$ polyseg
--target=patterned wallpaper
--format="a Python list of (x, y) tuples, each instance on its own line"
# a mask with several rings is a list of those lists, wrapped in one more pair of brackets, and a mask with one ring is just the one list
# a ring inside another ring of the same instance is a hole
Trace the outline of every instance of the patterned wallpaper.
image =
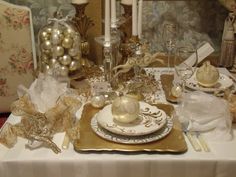
[[(209, 41), (214, 47), (218, 51), (220, 47), (221, 40), (223, 29), (224, 21), (227, 15), (227, 10), (216, 0), (198, 0), (176, 1), (160, 1), (155, 0), (153, 1), (144, 1), (143, 6), (143, 32), (144, 36), (147, 40), (151, 42), (153, 51), (163, 51), (163, 46), (161, 38), (162, 26), (164, 22), (168, 21), (172, 21), (176, 23), (180, 26), (178, 43), (180, 44), (188, 42), (191, 45), (195, 45), (203, 41)], [(36, 34), (39, 29), (46, 21), (47, 17), (51, 15), (59, 5), (66, 9), (70, 9), (69, 4), (72, 0), (5, 0), (13, 3), (20, 4), (29, 6), (31, 8), (33, 15), (34, 28)]]
[(227, 15), (227, 11), (217, 0), (198, 1), (194, 1), (144, 1), (143, 7), (144, 5), (143, 26), (143, 34), (146, 39), (151, 42), (152, 49), (155, 51), (163, 51), (163, 45), (161, 42), (161, 37), (163, 22), (170, 21), (178, 24), (179, 28), (179, 33), (178, 44), (188, 43), (195, 46), (203, 41), (207, 41), (211, 43), (218, 52), (220, 48), (221, 39), (223, 31), (224, 21)]

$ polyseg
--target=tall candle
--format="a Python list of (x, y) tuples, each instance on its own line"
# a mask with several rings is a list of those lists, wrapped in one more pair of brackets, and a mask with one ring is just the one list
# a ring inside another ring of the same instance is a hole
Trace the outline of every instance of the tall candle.
[(140, 40), (142, 37), (142, 12), (143, 0), (139, 0), (138, 9), (138, 36)]
[(111, 26), (112, 28), (116, 28), (116, 0), (111, 0)]
[(137, 0), (133, 0), (132, 7), (132, 34), (133, 36), (137, 36), (138, 35), (137, 32)]
[(134, 0), (121, 0), (121, 4), (130, 5), (132, 5), (133, 1)]
[(110, 0), (105, 0), (105, 42), (110, 42)]
[(89, 2), (89, 0), (72, 0), (72, 3), (75, 4), (84, 4)]

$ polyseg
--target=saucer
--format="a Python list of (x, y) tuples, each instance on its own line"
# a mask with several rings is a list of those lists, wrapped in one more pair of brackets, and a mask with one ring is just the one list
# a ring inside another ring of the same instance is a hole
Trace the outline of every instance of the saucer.
[(222, 91), (232, 86), (233, 84), (233, 82), (227, 75), (220, 73), (220, 76), (218, 82), (212, 87), (204, 87), (198, 84), (198, 82), (197, 82), (195, 74), (189, 79), (186, 82), (186, 86), (191, 89), (200, 91), (209, 92)]
[(103, 128), (115, 134), (129, 136), (135, 136), (146, 135), (154, 132), (160, 129), (166, 124), (166, 120), (167, 116), (165, 112), (163, 110), (159, 109), (156, 107), (144, 102), (140, 102), (140, 113), (138, 118), (132, 122), (128, 123), (123, 123), (119, 122), (113, 118), (111, 110), (111, 104), (106, 106), (100, 111), (97, 113), (96, 118), (98, 122), (99, 125)]

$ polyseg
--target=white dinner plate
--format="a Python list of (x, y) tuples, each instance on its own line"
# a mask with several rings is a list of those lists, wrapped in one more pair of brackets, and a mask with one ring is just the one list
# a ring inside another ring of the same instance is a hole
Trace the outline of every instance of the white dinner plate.
[(215, 86), (211, 87), (204, 87), (198, 84), (198, 82), (197, 82), (195, 74), (189, 79), (186, 81), (186, 85), (189, 89), (190, 88), (194, 90), (197, 90), (207, 92), (209, 92), (222, 91), (232, 86), (233, 84), (233, 82), (227, 75), (220, 73), (220, 76), (218, 81)]
[(146, 135), (154, 132), (160, 129), (165, 125), (166, 121), (166, 114), (163, 110), (159, 109), (156, 107), (144, 102), (140, 102), (140, 113), (138, 118), (137, 119), (130, 123), (123, 123), (119, 122), (113, 118), (111, 110), (111, 104), (106, 106), (100, 111), (98, 112), (96, 117), (98, 122), (100, 126), (109, 131), (116, 134), (130, 136), (135, 136)]
[(91, 121), (91, 125), (92, 129), (97, 135), (106, 140), (107, 140), (118, 143), (127, 144), (141, 144), (153, 142), (161, 139), (167, 136), (171, 131), (173, 127), (173, 122), (171, 118), (167, 117), (166, 121), (167, 120), (165, 125), (159, 130), (147, 135), (137, 136), (127, 136), (115, 134), (103, 128), (98, 124), (96, 116), (94, 116)]

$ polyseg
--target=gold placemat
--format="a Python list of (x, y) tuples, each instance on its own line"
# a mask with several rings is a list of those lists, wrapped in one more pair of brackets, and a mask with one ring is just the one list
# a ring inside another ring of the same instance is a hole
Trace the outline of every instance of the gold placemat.
[[(97, 135), (93, 131), (90, 124), (92, 117), (100, 110), (93, 108), (90, 104), (86, 104), (84, 108), (80, 122), (80, 139), (74, 142), (74, 149), (77, 151), (117, 151), (142, 152), (146, 151), (147, 152), (155, 152), (182, 153), (187, 151), (187, 146), (183, 135), (181, 129), (179, 121), (176, 119), (174, 119), (174, 125), (169, 135), (162, 139), (151, 143), (133, 145), (121, 144), (102, 139)], [(158, 104), (157, 107), (163, 110), (170, 116), (174, 109), (172, 105), (164, 104)]]
[(178, 99), (177, 101), (177, 97), (176, 97), (171, 94), (171, 90), (173, 85), (172, 84), (174, 77), (174, 75), (172, 74), (162, 74), (160, 77), (163, 90), (165, 94), (166, 100), (172, 103), (177, 103)]

